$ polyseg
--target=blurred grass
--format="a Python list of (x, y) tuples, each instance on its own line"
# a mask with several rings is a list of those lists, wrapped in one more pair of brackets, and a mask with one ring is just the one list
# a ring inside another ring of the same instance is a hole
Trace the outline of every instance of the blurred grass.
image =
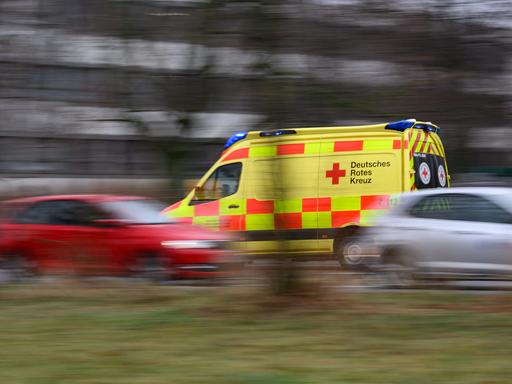
[(124, 383), (224, 383), (228, 384), (349, 383), (509, 383), (512, 376), (510, 357), (512, 350), (512, 295), (476, 295), (428, 292), (352, 294), (332, 292), (302, 300), (272, 299), (263, 291), (255, 288), (217, 287), (194, 288), (160, 287), (139, 285), (72, 282), (6, 287), (0, 287), (0, 383), (46, 384), (67, 383), (108, 384)]

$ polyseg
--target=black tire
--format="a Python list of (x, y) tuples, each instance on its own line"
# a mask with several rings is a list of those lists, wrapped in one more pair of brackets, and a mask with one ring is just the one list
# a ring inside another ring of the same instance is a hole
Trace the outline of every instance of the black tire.
[(342, 269), (351, 270), (363, 270), (367, 269), (363, 255), (363, 248), (359, 238), (356, 236), (350, 236), (348, 237), (342, 238), (336, 241), (335, 246), (335, 255)]
[(22, 255), (17, 253), (3, 256), (0, 265), (0, 283), (21, 283), (26, 282), (30, 278), (34, 276), (33, 270), (28, 260)]
[(169, 280), (172, 276), (170, 272), (170, 267), (163, 257), (157, 254), (148, 253), (144, 253), (137, 257), (135, 262), (131, 269), (132, 271), (132, 276), (138, 279), (154, 282), (159, 282)]

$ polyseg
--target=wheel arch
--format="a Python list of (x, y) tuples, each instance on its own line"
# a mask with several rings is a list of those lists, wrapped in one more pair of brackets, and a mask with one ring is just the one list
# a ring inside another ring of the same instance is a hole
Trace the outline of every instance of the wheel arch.
[(361, 232), (364, 227), (357, 223), (350, 223), (342, 227), (336, 228), (334, 233), (333, 250), (334, 254), (340, 245), (342, 243), (347, 239)]

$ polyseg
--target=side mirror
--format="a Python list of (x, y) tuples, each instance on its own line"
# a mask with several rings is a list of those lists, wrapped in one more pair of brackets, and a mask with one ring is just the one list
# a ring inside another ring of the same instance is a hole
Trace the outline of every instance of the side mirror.
[(93, 222), (95, 226), (106, 228), (120, 227), (126, 224), (123, 220), (115, 219), (97, 219), (93, 221)]

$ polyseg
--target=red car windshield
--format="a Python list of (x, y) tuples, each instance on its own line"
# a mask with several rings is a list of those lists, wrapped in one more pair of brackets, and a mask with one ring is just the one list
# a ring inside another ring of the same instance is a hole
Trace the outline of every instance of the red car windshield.
[(172, 223), (173, 221), (166, 217), (161, 212), (167, 206), (164, 204), (155, 200), (141, 199), (139, 200), (117, 200), (100, 202), (99, 205), (101, 207), (107, 212), (113, 215), (114, 218), (136, 224), (161, 224)]

